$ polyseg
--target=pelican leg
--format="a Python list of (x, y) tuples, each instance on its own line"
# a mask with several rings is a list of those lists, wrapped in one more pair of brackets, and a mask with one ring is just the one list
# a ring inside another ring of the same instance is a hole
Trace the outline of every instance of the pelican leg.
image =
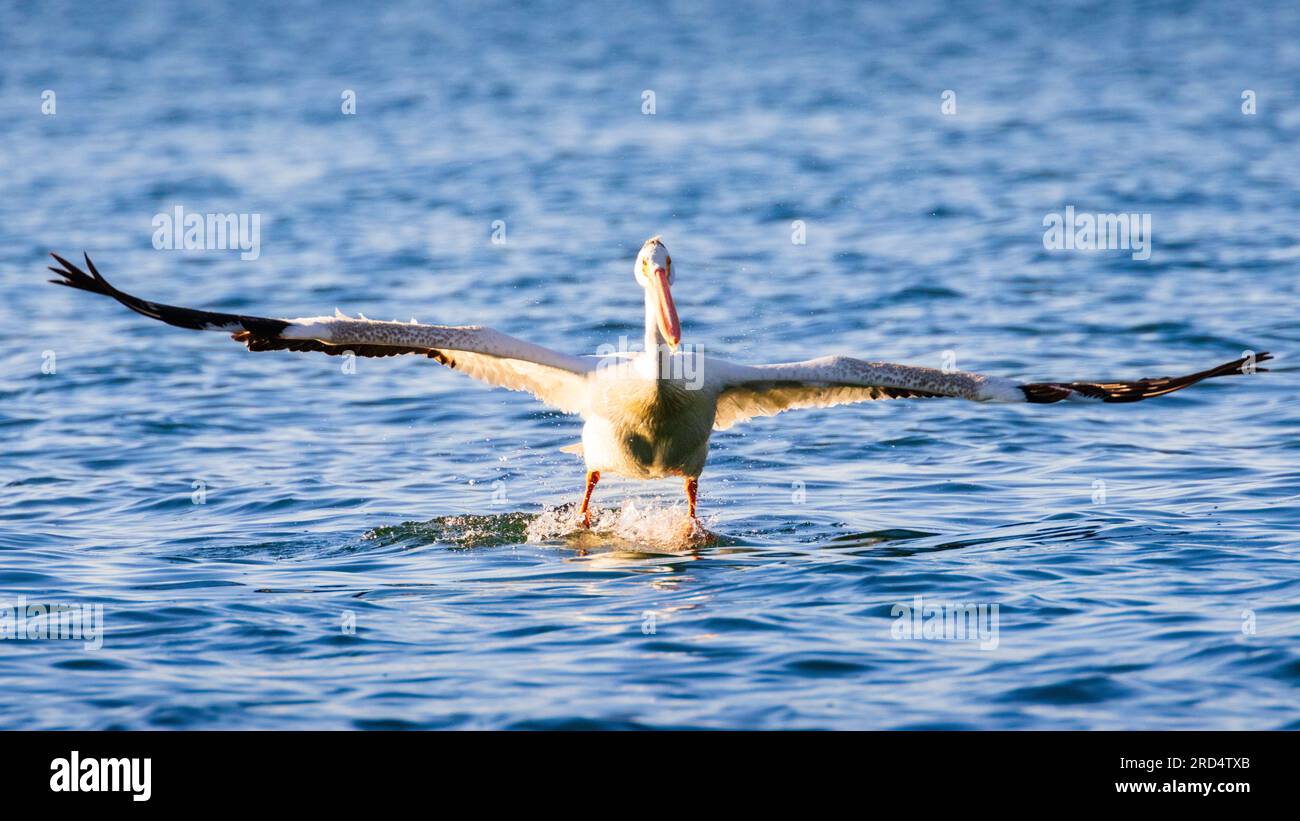
[(590, 528), (590, 520), (589, 503), (593, 491), (600, 478), (600, 471), (588, 471), (586, 475), (586, 486), (580, 511), (583, 516), (583, 528)]
[(689, 516), (693, 521), (696, 517), (696, 504), (698, 488), (698, 477), (687, 477), (685, 481), (685, 489), (688, 500), (688, 510)]

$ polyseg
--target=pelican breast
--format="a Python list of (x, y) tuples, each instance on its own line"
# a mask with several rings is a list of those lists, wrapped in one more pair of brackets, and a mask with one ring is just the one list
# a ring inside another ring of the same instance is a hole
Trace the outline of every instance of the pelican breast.
[(588, 469), (639, 479), (652, 479), (670, 476), (698, 476), (703, 469), (716, 410), (716, 392), (698, 383), (679, 378), (659, 378), (652, 360), (643, 355), (599, 369), (591, 377), (590, 398), (583, 433), (583, 450)]

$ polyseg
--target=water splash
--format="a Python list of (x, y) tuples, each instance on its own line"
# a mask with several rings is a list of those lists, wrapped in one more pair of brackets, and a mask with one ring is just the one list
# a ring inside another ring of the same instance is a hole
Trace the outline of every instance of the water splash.
[(633, 500), (628, 500), (619, 508), (592, 508), (591, 529), (580, 528), (580, 517), (576, 505), (569, 504), (547, 509), (533, 520), (527, 530), (529, 541), (542, 542), (564, 541), (580, 548), (619, 549), (643, 552), (677, 552), (719, 543), (720, 537), (697, 520), (691, 520), (679, 505), (638, 504)]
[(396, 525), (378, 527), (363, 534), (362, 540), (384, 546), (416, 547), (439, 544), (459, 548), (476, 548), (528, 543), (541, 544), (561, 544), (581, 550), (617, 550), (651, 553), (678, 552), (720, 543), (720, 537), (689, 518), (681, 507), (672, 505), (639, 505), (632, 500), (620, 507), (592, 509), (592, 527), (583, 529), (577, 506), (571, 503), (545, 509), (539, 514), (520, 512), (490, 515), (471, 514), (439, 517), (425, 522), (407, 522)]

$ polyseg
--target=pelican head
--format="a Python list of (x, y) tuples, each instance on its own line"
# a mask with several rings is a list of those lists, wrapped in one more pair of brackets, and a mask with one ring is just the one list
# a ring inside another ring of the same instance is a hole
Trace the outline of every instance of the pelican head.
[(651, 312), (659, 332), (665, 342), (674, 350), (680, 345), (681, 333), (680, 324), (671, 293), (670, 287), (674, 277), (671, 259), (660, 237), (654, 236), (644, 243), (636, 258), (634, 272), (637, 281), (646, 291), (648, 319)]

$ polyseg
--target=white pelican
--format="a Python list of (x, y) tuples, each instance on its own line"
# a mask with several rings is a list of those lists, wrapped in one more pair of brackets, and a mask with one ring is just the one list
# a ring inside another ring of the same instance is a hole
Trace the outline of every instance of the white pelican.
[(580, 510), (584, 527), (590, 527), (590, 495), (603, 473), (638, 479), (683, 477), (691, 522), (695, 521), (698, 480), (706, 462), (710, 434), (748, 419), (798, 408), (824, 407), (876, 399), (951, 397), (982, 402), (1054, 403), (1065, 400), (1131, 402), (1167, 394), (1208, 378), (1264, 370), (1255, 365), (1271, 358), (1268, 353), (1253, 354), (1192, 375), (1131, 381), (1019, 382), (1004, 378), (832, 356), (794, 363), (744, 366), (681, 349), (681, 327), (671, 292), (675, 274), (671, 258), (659, 236), (646, 241), (635, 259), (633, 275), (645, 294), (645, 346), (640, 352), (588, 357), (556, 352), (481, 326), (457, 327), (355, 319), (342, 315), (279, 319), (209, 312), (148, 302), (120, 291), (104, 280), (86, 254), (88, 273), (56, 254), (55, 283), (112, 297), (131, 310), (178, 327), (226, 332), (253, 351), (290, 350), (377, 357), (418, 353), (493, 385), (530, 393), (548, 405), (585, 419), (581, 445), (565, 449), (581, 452), (587, 466), (586, 486)]

